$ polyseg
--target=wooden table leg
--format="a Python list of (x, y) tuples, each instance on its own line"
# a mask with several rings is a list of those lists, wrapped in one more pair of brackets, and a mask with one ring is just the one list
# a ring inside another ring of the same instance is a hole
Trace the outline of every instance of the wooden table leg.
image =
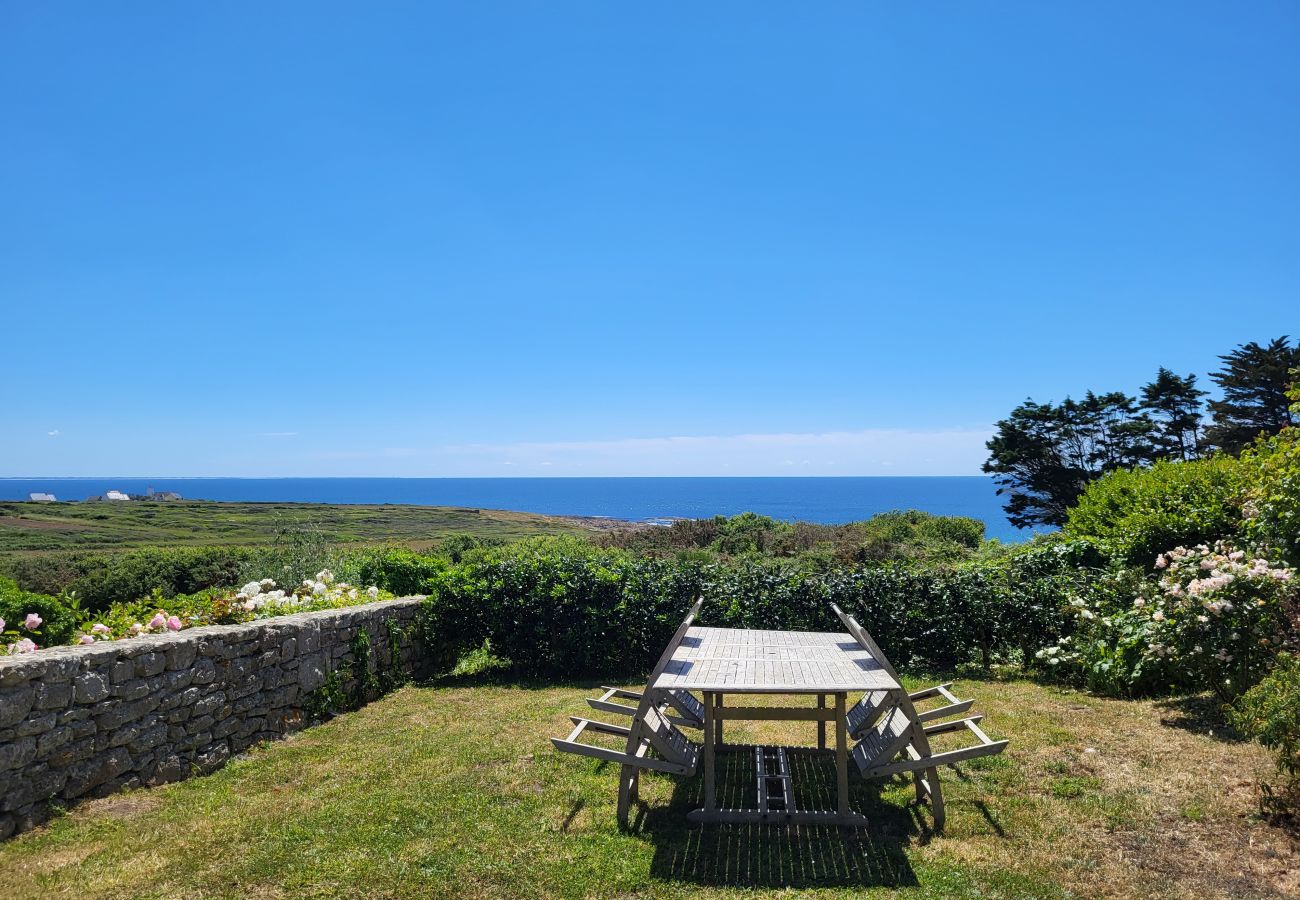
[[(715, 716), (714, 722), (715, 734), (715, 744), (718, 749), (722, 748), (724, 741), (723, 735), (724, 727), (724, 720)], [(716, 693), (716, 705), (719, 709), (724, 706), (724, 701), (725, 695), (721, 693)]]
[(704, 739), (703, 743), (704, 763), (704, 811), (708, 813), (716, 810), (715, 753), (715, 736), (714, 729), (718, 726), (714, 715), (715, 693), (705, 691), (704, 696)]
[(848, 755), (846, 715), (846, 692), (837, 692), (835, 696), (836, 756), (838, 799), (837, 813), (842, 817), (849, 816)]
[[(824, 720), (817, 721), (817, 745), (819, 750), (826, 750), (826, 729)], [(817, 703), (818, 709), (824, 709), (826, 705), (826, 694), (819, 694)]]

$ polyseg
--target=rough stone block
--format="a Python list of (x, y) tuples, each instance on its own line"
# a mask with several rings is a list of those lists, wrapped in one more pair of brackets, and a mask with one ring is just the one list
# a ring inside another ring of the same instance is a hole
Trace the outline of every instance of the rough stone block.
[(35, 759), (37, 748), (37, 740), (33, 737), (22, 737), (0, 745), (0, 772), (18, 768), (26, 765)]
[(189, 640), (178, 642), (166, 649), (166, 670), (174, 671), (188, 669), (195, 660), (198, 650), (197, 644)]
[(208, 684), (214, 681), (216, 677), (216, 666), (212, 659), (198, 659), (194, 666), (192, 683), (197, 684)]
[(129, 753), (125, 747), (118, 747), (107, 753), (72, 766), (68, 773), (68, 778), (62, 794), (68, 798), (75, 798), (129, 770), (131, 761)]
[(38, 709), (63, 709), (71, 704), (73, 693), (70, 682), (54, 683), (41, 681), (34, 684), (34, 707)]
[(113, 689), (114, 695), (124, 700), (129, 701), (137, 700), (149, 695), (150, 691), (149, 685), (146, 681), (140, 680), (135, 680), (116, 685)]
[(110, 670), (110, 679), (114, 685), (120, 684), (129, 680), (135, 677), (135, 666), (133, 661), (129, 659), (123, 659), (113, 664)]
[(15, 687), (0, 690), (0, 727), (15, 725), (27, 717), (35, 702), (35, 686), (30, 683), (25, 683)]
[(301, 657), (299, 663), (299, 685), (302, 691), (309, 693), (320, 687), (324, 682), (327, 674), (325, 659), (322, 653), (315, 653), (309, 656)]
[(164, 652), (156, 651), (142, 654), (134, 659), (136, 677), (148, 677), (160, 674), (166, 667), (166, 656)]
[(73, 681), (75, 702), (83, 704), (94, 703), (109, 696), (110, 688), (108, 679), (103, 673), (96, 671), (88, 671), (77, 676)]
[(135, 754), (139, 754), (159, 746), (167, 740), (168, 729), (166, 724), (159, 723), (143, 731), (128, 745), (128, 749)]
[(56, 749), (66, 744), (74, 738), (73, 726), (62, 725), (54, 728), (39, 737), (37, 743), (37, 753), (39, 758), (46, 758)]
[(42, 734), (50, 730), (55, 726), (57, 717), (55, 713), (51, 712), (44, 715), (31, 716), (19, 723), (14, 730), (16, 736), (32, 736)]

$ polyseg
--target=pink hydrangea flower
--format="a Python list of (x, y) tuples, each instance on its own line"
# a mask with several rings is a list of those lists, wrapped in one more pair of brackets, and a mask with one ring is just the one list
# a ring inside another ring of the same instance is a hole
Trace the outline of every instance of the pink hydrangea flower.
[(27, 630), (32, 631), (38, 629), (43, 622), (42, 617), (36, 613), (27, 614), (24, 622), (24, 626)]
[(5, 620), (2, 618), (0, 618), (0, 631), (1, 633), (4, 629), (5, 625)]
[(151, 629), (156, 629), (163, 628), (167, 623), (167, 619), (160, 611), (150, 620), (148, 627)]
[(38, 649), (37, 645), (28, 638), (23, 638), (10, 646), (9, 651), (11, 654), (16, 653), (22, 653), (33, 652)]
[(166, 625), (169, 630), (174, 631), (180, 631), (183, 627), (183, 622), (179, 617), (173, 616), (167, 620)]
[(137, 622), (132, 624), (129, 630), (132, 635), (137, 635), (144, 630), (144, 626), (140, 623)]
[(79, 639), (79, 643), (83, 645), (90, 644), (94, 644), (94, 637), (88, 634), (83, 634)]
[(92, 632), (99, 634), (108, 634), (111, 630), (108, 626), (102, 623), (97, 623), (92, 626)]

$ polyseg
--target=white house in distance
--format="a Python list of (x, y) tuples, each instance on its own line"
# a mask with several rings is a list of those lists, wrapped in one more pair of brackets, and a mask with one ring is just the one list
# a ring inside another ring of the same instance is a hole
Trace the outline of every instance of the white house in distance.
[(128, 501), (132, 498), (127, 494), (116, 490), (109, 490), (104, 494), (104, 499), (108, 501)]
[(28, 499), (32, 502), (57, 502), (57, 498), (52, 493), (36, 492), (31, 492)]

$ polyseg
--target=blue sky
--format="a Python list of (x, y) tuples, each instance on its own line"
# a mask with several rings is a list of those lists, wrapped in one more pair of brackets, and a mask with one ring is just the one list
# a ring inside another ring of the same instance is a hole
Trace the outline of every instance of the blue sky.
[(1233, 344), (1300, 332), (1300, 7), (1293, 3), (656, 3), (388, 3), (0, 3), (0, 300), (6, 361), (0, 381), (0, 475), (336, 475), (975, 474), (991, 424), (1024, 398), (1139, 386), (1160, 365), (1205, 374)]

